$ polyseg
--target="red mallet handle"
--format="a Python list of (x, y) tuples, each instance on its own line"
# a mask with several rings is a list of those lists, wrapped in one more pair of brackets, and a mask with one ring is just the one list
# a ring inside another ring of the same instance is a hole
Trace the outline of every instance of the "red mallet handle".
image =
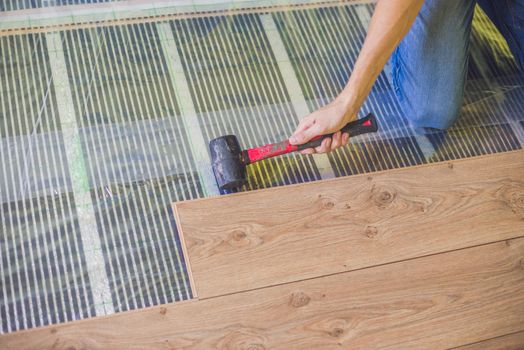
[[(333, 133), (330, 134), (320, 135), (301, 145), (291, 145), (288, 140), (273, 144), (268, 144), (257, 148), (249, 149), (243, 152), (244, 154), (244, 162), (248, 164), (265, 159), (285, 154), (310, 148), (314, 148), (319, 146), (325, 138), (332, 137)], [(375, 132), (379, 129), (376, 121), (376, 117), (370, 112), (366, 117), (350, 122), (343, 127), (340, 131), (343, 133), (348, 133), (351, 137), (366, 133)]]

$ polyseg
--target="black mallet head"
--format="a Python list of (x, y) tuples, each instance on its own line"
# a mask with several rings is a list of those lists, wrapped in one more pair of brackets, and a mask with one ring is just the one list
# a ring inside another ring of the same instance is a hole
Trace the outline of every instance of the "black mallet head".
[(217, 183), (221, 190), (230, 190), (237, 189), (246, 183), (247, 179), (246, 174), (246, 163), (244, 159), (244, 153), (240, 147), (237, 137), (233, 135), (227, 135), (225, 136), (219, 137), (210, 141), (209, 146), (211, 156), (212, 166)]

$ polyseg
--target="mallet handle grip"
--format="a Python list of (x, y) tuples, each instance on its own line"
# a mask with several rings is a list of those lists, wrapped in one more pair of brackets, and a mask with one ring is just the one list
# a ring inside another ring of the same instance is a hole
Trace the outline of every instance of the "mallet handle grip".
[[(319, 146), (325, 138), (332, 137), (333, 134), (320, 135), (301, 145), (291, 145), (287, 139), (279, 143), (265, 145), (257, 148), (249, 149), (243, 152), (243, 163), (248, 164), (276, 156)], [(340, 131), (343, 133), (349, 133), (350, 137), (356, 136), (362, 134), (372, 132), (376, 132), (378, 129), (376, 118), (371, 112), (366, 117), (350, 122), (343, 127)]]
[[(368, 115), (360, 119), (355, 120), (348, 123), (341, 129), (341, 133), (348, 133), (352, 137), (362, 134), (373, 132), (375, 132), (379, 129), (376, 121), (376, 117), (370, 112)], [(321, 135), (314, 138), (309, 141), (305, 144), (297, 145), (297, 150), (299, 151), (310, 148), (314, 148), (320, 146), (323, 140), (334, 135), (334, 133), (330, 133), (332, 134)]]

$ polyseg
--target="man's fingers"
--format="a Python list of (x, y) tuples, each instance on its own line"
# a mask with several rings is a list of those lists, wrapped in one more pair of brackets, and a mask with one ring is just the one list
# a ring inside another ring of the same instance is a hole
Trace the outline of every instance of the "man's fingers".
[(343, 133), (342, 136), (342, 145), (345, 146), (348, 144), (349, 140), (349, 134), (347, 133)]
[(316, 153), (326, 153), (326, 152), (330, 151), (330, 146), (332, 141), (331, 138), (327, 138), (322, 141), (321, 145), (315, 148)]
[(335, 133), (334, 132), (332, 139), (331, 146), (331, 150), (335, 150), (337, 148), (341, 145), (341, 132), (339, 131)]
[[(320, 146), (300, 151), (301, 154), (305, 154), (326, 153), (335, 150), (340, 147), (346, 146), (349, 142), (349, 133), (342, 133), (339, 131), (333, 134), (332, 138), (327, 138), (323, 140)], [(308, 129), (304, 133), (295, 135), (293, 136), (303, 137), (307, 140), (317, 135), (313, 133)], [(309, 137), (308, 133), (314, 136)], [(298, 144), (305, 143), (304, 142), (296, 143)]]
[(305, 155), (309, 154), (313, 154), (316, 153), (315, 149), (311, 148), (310, 148), (300, 151), (300, 153)]

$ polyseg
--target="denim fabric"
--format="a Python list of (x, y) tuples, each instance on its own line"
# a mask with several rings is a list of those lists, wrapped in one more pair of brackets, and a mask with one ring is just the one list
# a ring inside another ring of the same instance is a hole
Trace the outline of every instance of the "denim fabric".
[[(416, 130), (421, 131), (425, 128), (447, 129), (458, 117), (462, 103), (468, 63), (468, 54), (471, 26), (476, 0), (426, 0), (410, 31), (393, 53), (391, 60), (393, 85), (404, 113)], [(478, 2), (506, 39), (520, 66), (524, 67), (524, 0), (479, 0)]]

